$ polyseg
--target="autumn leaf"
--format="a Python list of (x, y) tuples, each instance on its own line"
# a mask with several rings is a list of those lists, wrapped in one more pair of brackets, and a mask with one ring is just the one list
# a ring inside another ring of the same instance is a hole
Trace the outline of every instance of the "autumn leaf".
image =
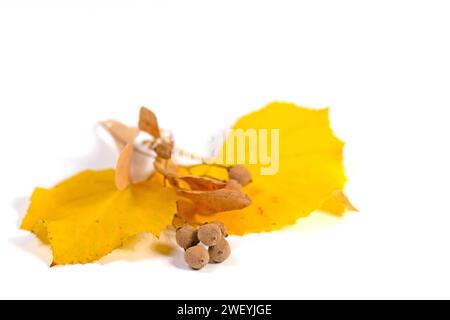
[[(224, 163), (202, 164), (188, 167), (178, 166), (172, 159), (174, 144), (171, 138), (162, 136), (154, 113), (146, 108), (141, 109), (138, 129), (151, 134), (153, 139), (142, 145), (152, 151), (150, 155), (144, 152), (142, 156), (149, 156), (156, 171), (147, 181), (132, 184), (133, 155), (137, 156), (135, 140), (139, 130), (113, 120), (103, 122), (103, 126), (111, 133), (121, 151), (115, 170), (84, 171), (50, 189), (36, 188), (32, 196), (30, 207), (21, 227), (34, 233), (52, 248), (54, 265), (94, 262), (118, 247), (129, 237), (141, 232), (149, 232), (158, 236), (160, 231), (173, 221), (179, 225), (185, 222), (200, 224), (210, 221), (220, 221), (226, 224), (231, 234), (242, 234), (275, 230), (296, 222), (298, 218), (307, 216), (315, 210), (320, 209), (336, 214), (355, 209), (343, 191), (346, 180), (342, 160), (343, 143), (333, 134), (329, 124), (328, 109), (313, 110), (286, 103), (275, 102), (238, 120), (233, 128), (241, 132), (241, 137), (230, 134), (217, 161), (229, 156)], [(233, 149), (229, 155), (229, 142), (243, 137), (246, 144), (241, 154)]]
[[(269, 164), (249, 163), (249, 147), (245, 148), (245, 167), (250, 171), (253, 181), (243, 189), (252, 201), (251, 205), (243, 209), (209, 215), (187, 215), (183, 218), (198, 223), (217, 220), (225, 223), (232, 234), (242, 234), (275, 230), (294, 223), (301, 217), (305, 217), (315, 210), (322, 208), (336, 214), (340, 214), (347, 210), (354, 209), (342, 191), (344, 187), (346, 180), (342, 159), (343, 143), (333, 133), (329, 124), (328, 109), (314, 110), (301, 107), (288, 103), (274, 102), (258, 111), (249, 114), (239, 119), (232, 129), (253, 130), (265, 129), (268, 133), (267, 145), (263, 146), (269, 154), (275, 141), (270, 138), (270, 133), (273, 129), (278, 130), (279, 138), (279, 154), (278, 163), (271, 165), (278, 166), (276, 174), (267, 174)], [(227, 179), (227, 172), (223, 169), (206, 165), (189, 169), (193, 174), (212, 176), (221, 179)], [(242, 164), (238, 160), (238, 153), (234, 151), (234, 157), (225, 164), (229, 165)], [(223, 159), (226, 154), (225, 144), (220, 158)]]
[(114, 140), (119, 150), (123, 149), (127, 143), (135, 139), (135, 138), (138, 133), (138, 129), (134, 127), (129, 127), (118, 121), (114, 120), (101, 121), (101, 125), (110, 133)]
[(115, 182), (115, 170), (104, 170), (102, 171), (85, 171), (78, 174), (50, 189), (37, 188), (32, 195), (30, 206), (20, 228), (34, 232), (43, 241), (50, 244), (53, 252), (53, 264), (60, 265), (64, 264), (87, 263), (95, 261), (106, 255), (116, 248), (120, 247), (125, 239), (141, 232), (149, 232), (158, 236), (161, 230), (171, 223), (176, 207), (177, 196), (172, 188), (165, 188), (162, 184), (162, 178), (157, 174), (153, 175), (151, 179), (143, 183), (132, 185), (122, 191), (116, 189)]

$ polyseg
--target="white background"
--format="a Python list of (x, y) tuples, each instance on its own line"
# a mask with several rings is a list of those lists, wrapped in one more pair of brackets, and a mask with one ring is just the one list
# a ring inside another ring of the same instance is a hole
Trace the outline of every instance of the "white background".
[[(2, 146), (0, 184), (0, 298), (450, 298), (449, 136), (450, 80), (449, 13), (448, 1), (321, 1), (197, 1), (117, 1), (0, 1), (0, 134)], [(35, 186), (51, 187), (56, 182), (82, 169), (112, 167), (117, 153), (96, 136), (95, 125), (98, 120), (114, 118), (133, 124), (140, 106), (145, 105), (156, 111), (164, 128), (172, 129), (179, 145), (194, 152), (203, 152), (211, 135), (233, 123), (241, 115), (273, 100), (284, 100), (315, 108), (330, 106), (332, 126), (339, 137), (346, 141), (345, 162), (349, 178), (347, 192), (360, 211), (339, 219), (318, 213), (281, 232), (230, 238), (234, 254), (223, 265), (211, 265), (198, 273), (185, 268), (179, 251), (172, 257), (161, 256), (151, 248), (156, 241), (148, 236), (103, 259), (100, 264), (48, 268), (52, 253), (31, 235), (17, 229), (27, 206), (27, 199)]]

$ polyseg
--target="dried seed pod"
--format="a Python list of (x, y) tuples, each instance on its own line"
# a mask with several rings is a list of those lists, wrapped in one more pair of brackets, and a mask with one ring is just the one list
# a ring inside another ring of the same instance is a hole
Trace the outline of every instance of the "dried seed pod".
[(176, 235), (176, 241), (179, 246), (185, 249), (187, 249), (198, 244), (199, 240), (197, 234), (197, 229), (191, 225), (185, 224), (184, 226), (177, 230)]
[(222, 238), (215, 246), (211, 246), (208, 250), (210, 258), (210, 262), (219, 263), (220, 263), (226, 260), (230, 255), (231, 251), (229, 243), (224, 239)]
[(219, 221), (216, 221), (212, 222), (212, 223), (217, 225), (220, 229), (223, 237), (227, 237), (228, 236), (228, 232), (227, 228), (224, 223), (223, 223)]
[(229, 166), (228, 171), (229, 179), (235, 180), (239, 182), (243, 187), (253, 181), (250, 173), (247, 168), (241, 165), (237, 165), (235, 166)]
[(154, 150), (160, 158), (165, 159), (170, 159), (172, 154), (173, 144), (172, 144), (169, 142), (163, 141), (157, 145)]
[(154, 137), (159, 138), (161, 134), (156, 116), (152, 111), (144, 107), (142, 107), (140, 111), (139, 120), (139, 128), (140, 130), (148, 133)]
[(198, 238), (204, 245), (209, 246), (214, 246), (221, 238), (222, 240), (222, 233), (220, 228), (217, 224), (209, 223), (201, 226), (198, 231)]
[(186, 262), (192, 269), (197, 270), (198, 270), (204, 267), (209, 261), (210, 260), (208, 251), (202, 246), (198, 245), (197, 245), (187, 249), (185, 253), (184, 258)]

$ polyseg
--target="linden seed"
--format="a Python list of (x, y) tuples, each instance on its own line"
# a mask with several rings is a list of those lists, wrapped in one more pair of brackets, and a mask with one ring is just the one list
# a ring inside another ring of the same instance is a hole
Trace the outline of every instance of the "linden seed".
[(212, 222), (212, 223), (217, 225), (220, 229), (223, 236), (223, 237), (227, 237), (228, 236), (228, 232), (227, 228), (224, 223), (223, 223), (219, 221), (214, 221), (216, 222)]
[(198, 231), (198, 238), (204, 245), (209, 246), (214, 246), (222, 237), (222, 233), (220, 227), (216, 224), (212, 223), (208, 223), (201, 226)]
[(198, 239), (197, 233), (197, 229), (190, 225), (186, 224), (184, 226), (177, 230), (176, 235), (176, 241), (181, 248), (187, 249), (198, 244), (199, 240)]
[(197, 245), (187, 249), (185, 253), (184, 258), (186, 262), (192, 269), (197, 270), (198, 270), (204, 267), (209, 261), (209, 255), (207, 250), (203, 247), (199, 245)]
[(208, 250), (210, 258), (210, 262), (220, 263), (226, 260), (230, 255), (231, 251), (229, 243), (225, 239), (221, 239), (215, 246), (211, 246)]
[(228, 172), (229, 178), (238, 181), (243, 187), (253, 181), (250, 173), (245, 167), (240, 165), (235, 165), (237, 166), (232, 166), (228, 168)]

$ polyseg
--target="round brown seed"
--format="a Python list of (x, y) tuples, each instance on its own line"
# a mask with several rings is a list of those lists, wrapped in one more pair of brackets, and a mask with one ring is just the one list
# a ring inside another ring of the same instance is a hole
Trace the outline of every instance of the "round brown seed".
[(187, 249), (185, 253), (184, 258), (187, 264), (193, 269), (198, 270), (204, 267), (209, 261), (209, 254), (207, 250), (203, 247), (199, 245), (197, 245)]
[(220, 263), (224, 261), (230, 256), (231, 250), (229, 244), (226, 239), (221, 239), (215, 246), (211, 246), (208, 250), (210, 258), (210, 262)]
[(235, 165), (237, 166), (232, 166), (228, 168), (228, 172), (229, 178), (238, 181), (243, 187), (253, 181), (250, 173), (247, 168), (241, 165)]
[(176, 241), (181, 248), (187, 249), (198, 244), (199, 240), (197, 234), (197, 229), (190, 225), (186, 224), (185, 225), (177, 230), (176, 235)]
[(222, 233), (219, 226), (216, 224), (212, 223), (208, 223), (201, 226), (198, 231), (198, 238), (204, 245), (209, 246), (214, 246), (222, 237)]
[(227, 237), (228, 235), (228, 230), (224, 223), (223, 223), (219, 221), (216, 221), (212, 222), (212, 223), (217, 225), (220, 229), (223, 236), (223, 237)]

